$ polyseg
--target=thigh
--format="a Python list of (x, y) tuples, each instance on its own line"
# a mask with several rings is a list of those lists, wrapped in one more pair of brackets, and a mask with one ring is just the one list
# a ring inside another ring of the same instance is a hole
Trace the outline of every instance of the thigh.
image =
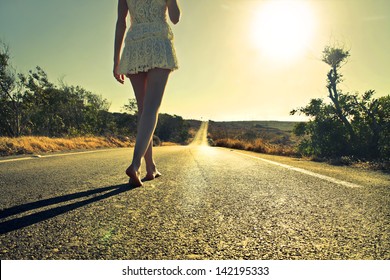
[(161, 97), (162, 98), (169, 75), (171, 71), (171, 70), (167, 69), (156, 68), (149, 70), (147, 76), (146, 91), (146, 95), (148, 95), (148, 97), (157, 98)]
[(133, 89), (137, 102), (139, 112), (142, 112), (144, 99), (145, 98), (146, 90), (147, 73), (145, 72), (140, 72), (142, 73), (133, 74), (129, 74), (128, 77), (130, 79)]

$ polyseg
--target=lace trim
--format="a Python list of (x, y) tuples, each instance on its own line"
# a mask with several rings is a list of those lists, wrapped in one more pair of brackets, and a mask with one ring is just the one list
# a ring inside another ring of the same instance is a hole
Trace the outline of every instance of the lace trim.
[(145, 38), (156, 37), (166, 38), (170, 40), (173, 40), (174, 36), (172, 31), (168, 24), (165, 22), (153, 22), (151, 23), (145, 23), (133, 24), (130, 28), (126, 36), (125, 42), (130, 43), (129, 41), (133, 41), (145, 39)]
[(127, 0), (127, 2), (131, 17), (131, 24), (138, 23), (147, 22), (151, 22), (158, 19), (165, 21), (166, 17), (167, 1), (165, 0)]
[(132, 41), (131, 44), (125, 45), (119, 66), (119, 73), (124, 75), (129, 74), (133, 74), (141, 72), (146, 72), (151, 69), (156, 68), (170, 69), (173, 70), (178, 69), (178, 65), (174, 48), (171, 40), (152, 37), (136, 41)]
[(172, 31), (166, 20), (167, 0), (127, 0), (129, 10), (131, 18), (131, 25), (129, 30), (126, 35), (125, 44), (122, 54), (119, 66), (119, 74), (132, 74), (140, 72), (145, 72), (151, 69), (156, 68), (172, 69), (173, 70), (178, 68), (176, 56), (172, 41), (174, 36)]

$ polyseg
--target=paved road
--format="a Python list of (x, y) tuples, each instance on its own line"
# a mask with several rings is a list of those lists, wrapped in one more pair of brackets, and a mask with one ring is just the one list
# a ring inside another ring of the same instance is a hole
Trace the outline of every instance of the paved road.
[[(156, 148), (156, 159), (163, 176), (139, 188), (131, 189), (127, 186), (124, 171), (130, 161), (132, 149), (113, 149), (106, 151), (37, 158), (29, 160), (0, 162), (0, 259), (390, 259), (389, 223), (390, 219), (390, 188), (370, 186), (357, 188), (345, 186), (239, 154), (230, 150), (193, 144), (189, 146), (163, 147)], [(196, 144), (205, 140), (207, 125), (203, 125)]]

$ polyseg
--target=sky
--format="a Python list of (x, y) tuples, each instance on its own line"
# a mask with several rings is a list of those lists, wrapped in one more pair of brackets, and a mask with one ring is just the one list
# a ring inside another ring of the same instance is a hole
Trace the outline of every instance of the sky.
[[(224, 121), (247, 120), (269, 120), (292, 121), (302, 120), (304, 116), (290, 116), (289, 111), (304, 106), (313, 98), (327, 99), (326, 74), (329, 69), (321, 60), (322, 51), (326, 45), (340, 46), (350, 51), (351, 56), (342, 69), (344, 80), (340, 87), (344, 91), (362, 93), (370, 89), (376, 90), (375, 98), (390, 94), (389, 74), (390, 62), (390, 1), (385, 0), (183, 0), (178, 0), (182, 13), (181, 21), (176, 25), (171, 24), (175, 37), (174, 41), (180, 68), (172, 73), (169, 80), (160, 112), (181, 116), (186, 119)], [(134, 97), (129, 80), (123, 86), (112, 77), (114, 33), (118, 0), (0, 0), (0, 40), (9, 46), (12, 58), (11, 63), (18, 72), (26, 73), (37, 66), (42, 67), (47, 73), (51, 82), (62, 80), (69, 85), (78, 85), (107, 99), (111, 104), (110, 111), (119, 112), (128, 99)]]

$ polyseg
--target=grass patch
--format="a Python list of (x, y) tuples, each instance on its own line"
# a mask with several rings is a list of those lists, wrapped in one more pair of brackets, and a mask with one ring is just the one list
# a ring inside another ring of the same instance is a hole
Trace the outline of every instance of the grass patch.
[(54, 138), (35, 136), (25, 136), (17, 138), (0, 137), (0, 155), (5, 156), (25, 154), (33, 154), (63, 151), (93, 149), (115, 147), (130, 147), (134, 146), (134, 142), (128, 138), (102, 137), (85, 137), (63, 138)]
[(209, 126), (209, 131), (210, 137), (213, 141), (213, 145), (217, 146), (268, 154), (288, 156), (297, 156), (297, 139), (291, 132), (291, 131), (296, 123), (292, 122), (262, 121), (223, 122), (214, 122), (210, 121)]
[(261, 139), (257, 139), (252, 141), (250, 141), (235, 139), (224, 138), (222, 139), (218, 139), (214, 141), (214, 145), (220, 147), (225, 147), (235, 149), (251, 151), (259, 153), (262, 153), (274, 155), (293, 156), (297, 156), (296, 148), (292, 146), (284, 145), (272, 144), (265, 141)]

